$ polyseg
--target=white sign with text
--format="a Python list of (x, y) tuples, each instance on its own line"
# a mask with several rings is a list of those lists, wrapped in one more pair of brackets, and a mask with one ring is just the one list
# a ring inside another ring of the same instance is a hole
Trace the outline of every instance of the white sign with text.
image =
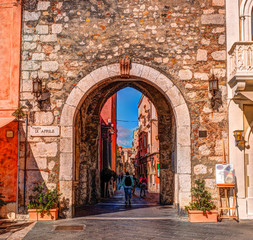
[(30, 129), (30, 136), (35, 137), (40, 136), (44, 136), (44, 137), (48, 136), (49, 137), (56, 136), (60, 136), (60, 130), (59, 126), (31, 126)]

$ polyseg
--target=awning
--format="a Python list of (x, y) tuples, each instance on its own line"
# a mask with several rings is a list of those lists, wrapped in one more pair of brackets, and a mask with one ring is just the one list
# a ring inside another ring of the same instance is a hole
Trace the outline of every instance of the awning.
[(14, 120), (15, 120), (15, 119), (14, 115), (13, 117), (0, 118), (0, 128), (4, 127), (5, 126)]

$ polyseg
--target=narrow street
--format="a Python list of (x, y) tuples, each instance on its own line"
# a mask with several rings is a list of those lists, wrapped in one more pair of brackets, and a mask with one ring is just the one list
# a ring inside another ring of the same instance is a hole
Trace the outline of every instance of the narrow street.
[(253, 221), (242, 221), (238, 223), (234, 221), (226, 221), (215, 224), (203, 224), (205, 223), (196, 224), (188, 223), (187, 219), (178, 217), (175, 209), (170, 206), (160, 206), (158, 203), (158, 194), (147, 194), (146, 198), (140, 198), (138, 189), (133, 197), (131, 207), (124, 205), (124, 194), (121, 188), (113, 197), (93, 206), (87, 206), (77, 211), (76, 218), (64, 220), (58, 220), (54, 222), (37, 222), (31, 231), (26, 235), (25, 240), (33, 240), (37, 239), (41, 240), (56, 239), (66, 240), (73, 239), (105, 239), (116, 240), (120, 239), (124, 240), (141, 239), (194, 239), (252, 239), (252, 233)]

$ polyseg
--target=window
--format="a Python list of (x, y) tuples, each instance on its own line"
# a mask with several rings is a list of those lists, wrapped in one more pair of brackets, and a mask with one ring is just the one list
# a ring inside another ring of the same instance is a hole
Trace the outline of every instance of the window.
[(240, 17), (241, 35), (241, 41), (252, 41), (253, 39), (253, 25), (252, 14), (253, 0), (243, 0), (241, 1), (240, 10)]
[(147, 137), (148, 136), (144, 135), (144, 148), (147, 148)]
[(251, 11), (251, 39), (253, 42), (253, 8)]

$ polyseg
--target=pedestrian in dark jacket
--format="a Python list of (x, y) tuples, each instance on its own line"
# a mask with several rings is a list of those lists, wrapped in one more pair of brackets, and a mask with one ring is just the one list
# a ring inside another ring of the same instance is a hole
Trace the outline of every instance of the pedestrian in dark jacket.
[(133, 176), (130, 176), (128, 171), (127, 173), (126, 171), (126, 174), (123, 178), (122, 183), (121, 181), (120, 187), (122, 186), (124, 187), (125, 195), (125, 204), (129, 203), (130, 206), (131, 204), (131, 197), (132, 189), (134, 185), (134, 183)]

